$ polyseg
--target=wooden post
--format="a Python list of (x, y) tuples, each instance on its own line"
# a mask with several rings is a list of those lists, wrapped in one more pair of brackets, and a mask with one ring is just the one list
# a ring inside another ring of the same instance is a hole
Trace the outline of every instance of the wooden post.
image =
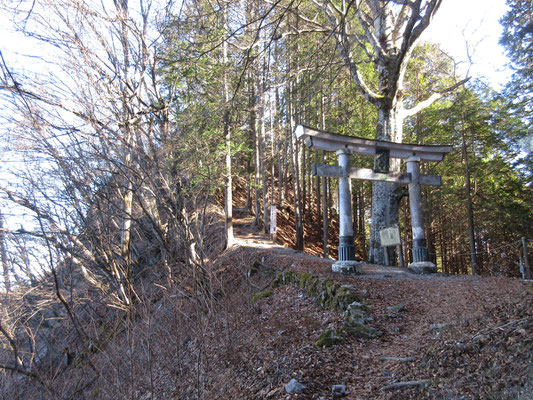
[(532, 279), (531, 272), (528, 255), (528, 250), (527, 239), (523, 236), (521, 240), (522, 244), (523, 251), (524, 269), (524, 277), (527, 281)]

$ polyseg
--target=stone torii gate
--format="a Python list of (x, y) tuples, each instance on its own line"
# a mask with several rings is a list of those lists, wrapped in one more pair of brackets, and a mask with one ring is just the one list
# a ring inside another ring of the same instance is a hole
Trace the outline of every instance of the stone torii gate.
[[(407, 267), (412, 271), (417, 273), (428, 272), (436, 272), (436, 266), (430, 262), (427, 247), (422, 209), (420, 185), (441, 186), (441, 176), (420, 174), (420, 161), (442, 161), (445, 154), (452, 151), (452, 146), (414, 145), (353, 137), (337, 134), (298, 125), (295, 130), (295, 135), (299, 140), (303, 140), (308, 147), (326, 151), (335, 151), (338, 157), (338, 165), (331, 165), (313, 164), (313, 175), (339, 178), (339, 212), (340, 224), (338, 260), (332, 266), (333, 271), (343, 273), (360, 272), (361, 264), (355, 260), (355, 251), (352, 221), (352, 208), (349, 178), (357, 179), (390, 182), (398, 184), (408, 184), (413, 238), (413, 262)], [(350, 167), (350, 154), (359, 154), (375, 156), (375, 169), (359, 168)], [(398, 158), (406, 160), (407, 173), (389, 172), (389, 158)]]

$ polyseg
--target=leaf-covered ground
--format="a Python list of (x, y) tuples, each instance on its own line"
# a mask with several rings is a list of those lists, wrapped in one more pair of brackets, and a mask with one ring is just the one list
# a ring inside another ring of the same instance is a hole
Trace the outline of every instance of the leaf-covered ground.
[[(343, 385), (345, 399), (533, 399), (533, 288), (531, 283), (509, 278), (435, 275), (427, 276), (409, 274), (405, 269), (365, 265), (363, 275), (343, 276), (331, 272), (331, 262), (277, 245), (255, 230), (250, 219), (236, 223), (237, 240), (234, 247), (212, 258), (208, 265), (212, 303), (206, 304), (181, 285), (169, 289), (159, 285), (160, 293), (139, 307), (132, 323), (110, 316), (95, 326), (105, 334), (98, 351), (90, 355), (91, 368), (81, 359), (60, 372), (53, 381), (54, 394), (45, 393), (35, 381), (5, 375), (1, 392), (9, 399), (49, 399), (53, 398), (162, 400), (177, 399), (339, 399), (332, 391), (333, 385)], [(362, 338), (349, 335), (332, 347), (317, 347), (317, 341), (324, 332), (341, 332), (346, 319), (341, 310), (323, 308), (315, 295), (295, 283), (271, 285), (281, 271), (290, 271), (292, 276), (313, 276), (332, 287), (346, 285), (358, 295), (367, 325), (383, 333), (373, 338)], [(306, 387), (299, 392), (287, 394), (286, 385), (293, 379)]]
[[(272, 294), (253, 303), (247, 299), (236, 301), (228, 320), (230, 336), (223, 342), (230, 346), (223, 351), (215, 332), (207, 341), (214, 373), (202, 388), (205, 398), (266, 399), (298, 398), (305, 399), (333, 398), (332, 385), (345, 385), (348, 399), (528, 399), (533, 398), (533, 297), (531, 283), (505, 278), (437, 275), (421, 276), (409, 274), (400, 269), (366, 266), (364, 275), (347, 277), (331, 273), (331, 262), (272, 245), (249, 227), (241, 226), (237, 231), (240, 238), (237, 247), (217, 261), (220, 265), (252, 265), (255, 260), (262, 265), (260, 272), (247, 279), (247, 283), (235, 283), (235, 293), (244, 293), (243, 285), (249, 289), (249, 296), (266, 288), (277, 270), (307, 272), (353, 287), (362, 294), (372, 320), (369, 324), (383, 332), (383, 336), (372, 339), (350, 337), (342, 344), (327, 348), (318, 348), (315, 344), (320, 334), (327, 330), (341, 327), (343, 318), (340, 312), (323, 309), (295, 285), (286, 285), (273, 289)], [(307, 387), (297, 394), (288, 394), (284, 386), (293, 378)], [(397, 388), (408, 381), (407, 388)]]

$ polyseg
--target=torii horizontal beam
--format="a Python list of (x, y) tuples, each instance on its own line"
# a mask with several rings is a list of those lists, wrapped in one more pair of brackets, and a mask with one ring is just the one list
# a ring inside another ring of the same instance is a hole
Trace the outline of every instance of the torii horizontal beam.
[(396, 158), (406, 159), (413, 156), (419, 157), (421, 161), (439, 161), (443, 160), (445, 154), (452, 152), (452, 146), (432, 145), (417, 145), (398, 143), (387, 141), (375, 140), (349, 136), (337, 134), (300, 125), (297, 125), (295, 132), (297, 138), (304, 141), (308, 147), (326, 151), (337, 151), (342, 149), (346, 149), (353, 153), (375, 156), (377, 149), (389, 151), (389, 157)]
[[(347, 175), (348, 177), (353, 179), (377, 181), (390, 182), (398, 184), (408, 184), (412, 183), (411, 173), (392, 172), (386, 173), (380, 173), (368, 168), (359, 168), (351, 167)], [(343, 168), (336, 165), (326, 165), (312, 163), (312, 175), (317, 176), (334, 177), (339, 178), (345, 176)], [(437, 175), (431, 175), (421, 174), (419, 178), (419, 183), (423, 185), (440, 186), (442, 185), (441, 177)]]

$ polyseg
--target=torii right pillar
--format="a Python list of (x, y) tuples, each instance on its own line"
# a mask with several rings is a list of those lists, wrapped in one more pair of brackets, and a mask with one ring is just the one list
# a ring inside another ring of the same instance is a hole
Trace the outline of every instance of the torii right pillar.
[(429, 259), (427, 244), (425, 233), (422, 205), (420, 183), (420, 157), (409, 157), (406, 162), (407, 166), (407, 171), (411, 176), (411, 182), (408, 186), (412, 227), (413, 243), (412, 253), (413, 261), (407, 268), (416, 273), (427, 273), (436, 272), (436, 266)]

